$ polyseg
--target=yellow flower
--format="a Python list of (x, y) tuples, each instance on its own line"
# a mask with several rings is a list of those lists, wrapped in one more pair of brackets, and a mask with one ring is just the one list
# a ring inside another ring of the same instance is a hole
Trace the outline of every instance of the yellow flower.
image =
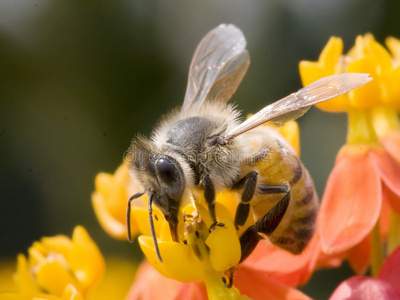
[(92, 240), (85, 229), (78, 225), (74, 230), (72, 240), (62, 235), (42, 238), (40, 242), (35, 242), (29, 249), (27, 258), (23, 254), (19, 254), (17, 260), (17, 271), (15, 275), (15, 280), (18, 292), (1, 293), (2, 299), (70, 299), (79, 300), (83, 299), (89, 290), (100, 280), (103, 275), (105, 266), (103, 258), (97, 246)]
[(136, 265), (130, 260), (119, 257), (114, 256), (112, 257), (106, 257), (106, 271), (101, 281), (101, 282), (92, 288), (85, 299), (89, 300), (120, 300), (125, 299), (131, 285), (137, 269)]
[[(103, 229), (111, 236), (116, 239), (125, 240), (127, 236), (126, 223), (126, 207), (128, 198), (136, 192), (140, 190), (140, 187), (135, 186), (128, 173), (128, 165), (124, 162), (116, 171), (114, 175), (106, 173), (99, 173), (95, 179), (95, 190), (92, 195), (92, 203), (97, 217)], [(138, 232), (138, 227), (133, 218), (130, 224), (132, 232), (135, 236)]]
[(336, 37), (331, 37), (321, 54), (317, 62), (302, 61), (300, 64), (300, 72), (303, 83), (303, 85), (307, 85), (316, 80), (322, 77), (347, 72), (368, 72), (374, 80), (368, 84), (347, 94), (316, 105), (322, 109), (329, 111), (347, 111), (353, 108), (360, 109), (375, 107), (379, 105), (395, 106), (397, 110), (400, 108), (400, 89), (398, 85), (400, 78), (400, 68), (398, 60), (398, 56), (400, 44), (399, 41), (393, 38), (389, 38), (387, 42), (393, 54), (392, 58), (390, 54), (383, 46), (376, 42), (371, 34), (367, 34), (364, 36), (357, 36), (355, 46), (349, 51), (347, 55), (342, 55), (343, 43), (341, 39)]

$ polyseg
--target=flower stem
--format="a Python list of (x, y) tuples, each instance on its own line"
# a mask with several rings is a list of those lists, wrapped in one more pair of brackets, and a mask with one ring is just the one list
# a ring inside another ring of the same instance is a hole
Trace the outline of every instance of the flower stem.
[(380, 138), (392, 130), (400, 130), (400, 122), (396, 108), (379, 106), (371, 109), (371, 118), (375, 131)]
[(245, 296), (242, 296), (238, 290), (238, 289), (233, 286), (229, 288), (225, 286), (225, 283), (223, 282), (221, 273), (216, 271), (213, 267), (210, 260), (209, 255), (209, 250), (205, 243), (206, 238), (208, 234), (208, 229), (204, 229), (198, 224), (194, 225), (199, 227), (194, 229), (192, 233), (188, 235), (187, 242), (192, 247), (197, 250), (198, 257), (201, 259), (204, 271), (204, 281), (206, 286), (208, 298), (210, 300), (220, 300), (218, 299), (227, 300), (239, 300), (249, 299)]
[(370, 115), (368, 110), (363, 110), (355, 109), (348, 111), (348, 121), (347, 144), (355, 144), (376, 142), (378, 140), (371, 122)]
[(220, 300), (218, 299), (226, 300), (230, 300), (249, 299), (245, 296), (242, 296), (238, 290), (233, 285), (231, 288), (227, 288), (223, 282), (219, 273), (214, 270), (210, 270), (205, 277), (205, 282), (207, 291), (208, 299), (211, 300)]
[(398, 215), (392, 211), (390, 213), (390, 226), (388, 239), (387, 252), (387, 256), (389, 256), (400, 244), (400, 219), (399, 215)]
[(379, 220), (378, 220), (371, 232), (370, 237), (371, 235), (371, 274), (373, 277), (377, 277), (378, 275), (383, 262), (383, 254), (382, 243), (380, 233), (380, 229)]

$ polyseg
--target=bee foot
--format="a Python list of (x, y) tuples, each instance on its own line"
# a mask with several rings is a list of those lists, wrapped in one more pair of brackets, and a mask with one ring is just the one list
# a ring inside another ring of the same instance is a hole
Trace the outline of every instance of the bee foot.
[(226, 224), (222, 223), (216, 221), (210, 226), (209, 231), (212, 232), (210, 231), (215, 231), (215, 227), (225, 227), (225, 225)]

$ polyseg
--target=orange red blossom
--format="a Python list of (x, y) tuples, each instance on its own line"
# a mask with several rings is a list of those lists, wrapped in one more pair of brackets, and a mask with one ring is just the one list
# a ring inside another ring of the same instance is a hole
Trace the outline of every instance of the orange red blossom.
[(385, 255), (381, 243), (386, 242), (389, 253), (399, 245), (400, 183), (400, 125), (398, 117), (400, 106), (400, 41), (391, 37), (385, 40), (390, 52), (377, 42), (370, 33), (363, 36), (358, 36), (354, 46), (347, 54), (343, 55), (343, 44), (340, 38), (332, 37), (322, 52), (317, 62), (301, 61), (300, 72), (304, 86), (321, 77), (344, 72), (363, 72), (371, 74), (374, 80), (365, 86), (344, 95), (317, 105), (320, 109), (331, 112), (346, 112), (348, 116), (348, 125), (347, 142), (338, 153), (335, 165), (329, 177), (322, 200), (318, 221), (318, 232), (321, 239), (322, 252), (331, 257), (347, 258), (355, 271), (360, 274), (365, 272), (370, 263), (372, 263), (372, 272), (376, 277)]

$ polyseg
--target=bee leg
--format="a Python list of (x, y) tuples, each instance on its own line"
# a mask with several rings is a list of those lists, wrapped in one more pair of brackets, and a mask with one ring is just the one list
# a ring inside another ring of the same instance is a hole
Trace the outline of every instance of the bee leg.
[(233, 185), (232, 189), (238, 189), (243, 188), (243, 192), (241, 198), (241, 203), (238, 205), (235, 216), (235, 226), (237, 230), (239, 226), (243, 226), (245, 223), (248, 217), (250, 209), (250, 204), (249, 204), (253, 197), (256, 189), (258, 173), (255, 171), (251, 171), (245, 176), (241, 179), (235, 184)]
[(131, 234), (131, 224), (130, 220), (131, 214), (131, 202), (135, 199), (140, 197), (145, 194), (145, 191), (142, 191), (135, 194), (128, 199), (127, 206), (127, 218), (126, 216), (127, 223), (126, 221), (127, 229), (127, 237), (129, 242), (132, 243), (133, 241)]
[(204, 195), (206, 202), (207, 202), (210, 215), (213, 221), (213, 223), (209, 229), (213, 229), (216, 225), (220, 225), (219, 224), (216, 217), (215, 208), (215, 196), (216, 194), (214, 185), (209, 176), (208, 174), (202, 176), (202, 181), (204, 189)]
[(149, 197), (148, 206), (149, 220), (151, 233), (153, 240), (155, 251), (158, 258), (161, 263), (162, 261), (162, 260), (159, 249), (155, 232), (153, 219), (152, 212), (152, 207), (153, 195), (152, 195)]
[(281, 186), (261, 185), (258, 192), (266, 194), (285, 193), (284, 197), (267, 213), (253, 225), (244, 232), (240, 238), (241, 248), (241, 258), (240, 262), (244, 261), (253, 251), (262, 237), (259, 233), (263, 234), (268, 235), (272, 234), (274, 230), (278, 227), (288, 207), (291, 197), (290, 186)]

